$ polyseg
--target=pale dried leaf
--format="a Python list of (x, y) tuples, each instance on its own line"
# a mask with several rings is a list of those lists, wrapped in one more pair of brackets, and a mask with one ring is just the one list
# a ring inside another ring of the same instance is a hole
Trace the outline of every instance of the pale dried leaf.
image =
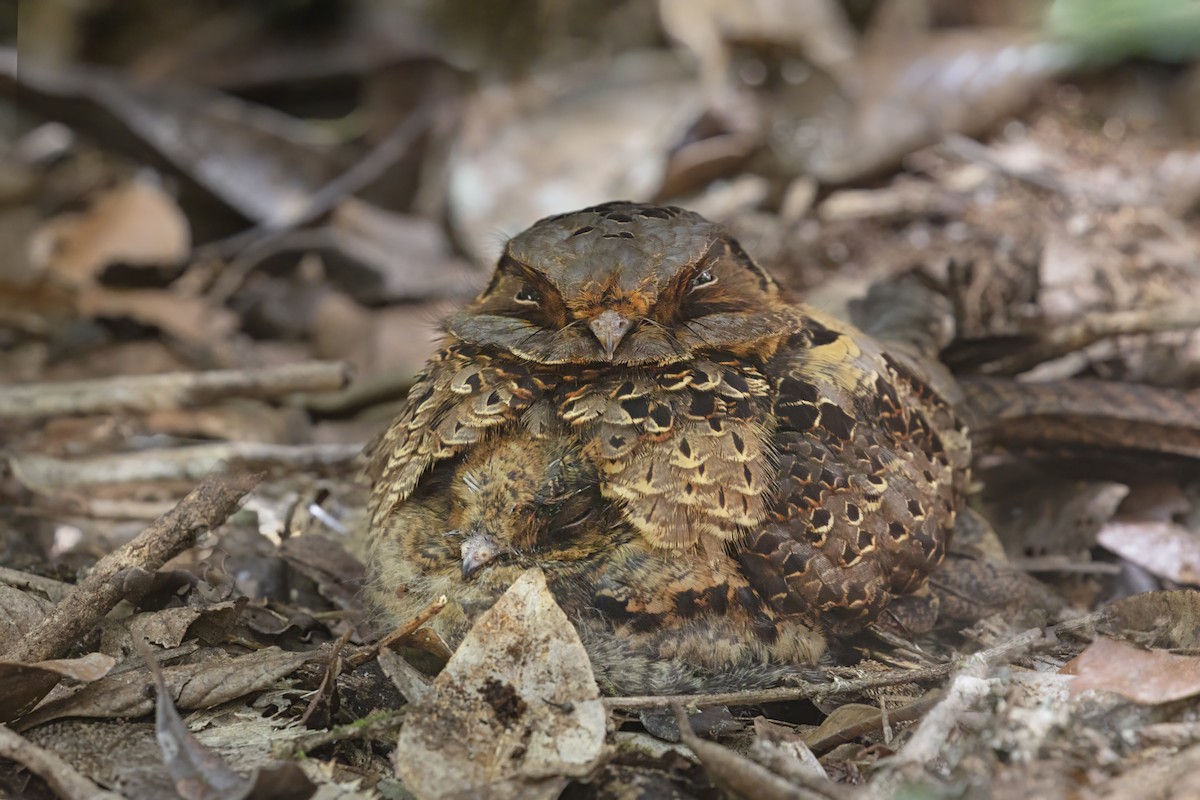
[(188, 221), (173, 199), (156, 183), (146, 180), (137, 180), (104, 193), (83, 213), (63, 215), (50, 220), (34, 236), (30, 243), (32, 261), (39, 268), (52, 274), (56, 279), (72, 285), (89, 284), (105, 267), (115, 264), (134, 266), (171, 266), (181, 263), (191, 249), (191, 236)]
[(0, 585), (0, 655), (8, 650), (39, 623), (54, 608), (54, 604), (36, 594), (5, 585)]
[(84, 317), (127, 318), (158, 329), (184, 342), (199, 346), (210, 346), (231, 334), (239, 324), (236, 314), (229, 309), (215, 305), (203, 297), (186, 295), (177, 291), (153, 289), (112, 290), (97, 286), (88, 286), (77, 296), (76, 309)]
[[(825, 182), (842, 183), (883, 170), (899, 162), (907, 154), (954, 133), (975, 134), (1021, 108), (1044, 81), (1067, 65), (1069, 54), (1049, 42), (1033, 41), (1022, 31), (960, 29), (938, 32), (904, 42), (902, 46), (880, 47), (852, 62), (853, 72), (846, 70), (849, 102), (834, 105), (818, 124), (813, 146), (797, 151), (793, 143), (780, 142), (787, 161)], [(786, 124), (777, 125), (780, 135), (795, 134)], [(796, 128), (806, 121), (797, 119)]]
[(378, 662), (383, 672), (395, 685), (408, 703), (413, 704), (421, 702), (431, 690), (429, 679), (398, 654), (391, 650), (385, 648), (378, 654)]
[(879, 707), (865, 704), (848, 703), (833, 710), (818, 728), (805, 734), (802, 738), (803, 742), (807, 745), (836, 737), (845, 730), (856, 729), (862, 724), (878, 719), (882, 729), (882, 714)]
[(344, 158), (331, 138), (320, 128), (266, 106), (255, 104), (234, 96), (175, 83), (167, 85), (139, 85), (93, 66), (56, 71), (24, 63), (16, 70), (16, 53), (6, 49), (0, 62), (0, 75), (16, 81), (26, 96), (85, 99), (120, 122), (116, 125), (96, 113), (70, 113), (70, 123), (86, 132), (92, 125), (107, 132), (122, 127), (160, 152), (172, 164), (247, 218), (268, 225), (283, 225), (307, 208), (312, 192), (342, 170)]
[[(184, 709), (207, 708), (268, 687), (300, 666), (308, 656), (304, 653), (285, 652), (273, 647), (232, 659), (171, 667), (164, 670), (164, 677), (176, 705)], [(139, 716), (150, 712), (155, 704), (144, 690), (150, 681), (147, 671), (138, 670), (115, 675), (89, 685), (69, 697), (46, 704), (24, 719), (22, 724), (31, 726), (66, 717), (122, 717)]]
[(521, 99), (499, 89), (476, 97), (450, 165), (448, 181), (451, 218), (458, 239), (478, 263), (490, 263), (499, 253), (505, 234), (514, 234), (543, 216), (618, 198), (643, 201), (654, 196), (659, 188), (670, 151), (703, 109), (696, 85), (681, 74), (680, 63), (669, 57), (627, 54), (616, 64), (592, 65), (571, 86), (533, 108), (514, 109), (523, 105)]
[(1200, 536), (1175, 523), (1159, 521), (1139, 521), (1133, 522), (1112, 520), (1106, 523), (1097, 536), (1098, 543), (1112, 552), (1160, 577), (1180, 583), (1200, 584)]
[(104, 677), (115, 664), (115, 659), (97, 652), (77, 659), (59, 659), (27, 664), (0, 661), (0, 722), (8, 722), (17, 718), (48, 694), (63, 677), (82, 682), (96, 681)]
[(488, 612), (478, 619), (425, 698), (410, 711), (395, 753), (397, 774), (420, 800), (430, 800), (485, 791), (493, 798), (553, 798), (562, 787), (561, 776), (583, 776), (603, 760), (607, 718), (587, 655), (573, 626), (554, 600), (539, 569), (526, 571)]
[(1090, 689), (1112, 692), (1140, 704), (1155, 705), (1191, 697), (1200, 694), (1200, 657), (1177, 655), (1160, 650), (1145, 650), (1130, 644), (1107, 638), (1098, 638), (1085, 651), (1062, 668), (1063, 673), (1077, 675), (1070, 687), (1071, 694), (1076, 694)]

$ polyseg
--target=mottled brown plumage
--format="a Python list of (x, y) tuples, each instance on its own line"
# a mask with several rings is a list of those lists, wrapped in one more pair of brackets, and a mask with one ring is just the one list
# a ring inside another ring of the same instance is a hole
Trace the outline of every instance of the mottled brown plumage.
[(474, 302), (448, 319), (446, 344), (415, 384), (403, 413), (371, 448), (373, 569), (378, 602), (400, 615), (444, 592), (460, 601), (442, 624), (451, 639), (505, 587), (520, 565), (541, 564), (599, 665), (635, 660), (644, 667), (609, 681), (624, 692), (766, 683), (819, 657), (825, 634), (846, 635), (871, 623), (893, 598), (918, 593), (942, 558), (966, 482), (970, 446), (948, 403), (899, 355), (891, 356), (869, 336), (793, 301), (721, 228), (683, 209), (614, 203), (543, 220), (510, 241), (489, 285)]

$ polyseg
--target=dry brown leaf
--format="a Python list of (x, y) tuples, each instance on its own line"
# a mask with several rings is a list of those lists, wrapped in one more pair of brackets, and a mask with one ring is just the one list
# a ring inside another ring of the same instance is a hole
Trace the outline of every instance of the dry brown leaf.
[(905, 155), (954, 133), (976, 134), (1027, 103), (1043, 81), (1066, 65), (1066, 52), (1050, 43), (1033, 41), (1020, 30), (944, 30), (872, 50), (854, 60), (843, 76), (845, 102), (831, 101), (812, 136), (797, 136), (797, 131), (812, 127), (810, 120), (792, 117), (797, 109), (778, 108), (777, 148), (790, 171), (811, 173), (824, 182), (843, 183), (895, 166)]
[(236, 329), (239, 323), (236, 313), (228, 309), (216, 306), (204, 298), (186, 295), (175, 291), (154, 289), (112, 290), (97, 286), (88, 286), (78, 295), (76, 303), (77, 312), (86, 317), (127, 318), (158, 329), (189, 344), (201, 346), (210, 346), (224, 339)]
[(329, 228), (333, 243), (352, 264), (343, 264), (331, 256), (325, 256), (330, 265), (330, 278), (357, 301), (371, 305), (387, 302), (420, 300), (435, 297), (470, 296), (480, 289), (486, 276), (455, 255), (453, 247), (442, 227), (429, 219), (397, 214), (353, 198), (348, 198), (332, 211)]
[[(184, 709), (207, 708), (268, 687), (300, 666), (309, 656), (304, 653), (282, 651), (273, 647), (238, 657), (212, 662), (182, 665), (164, 669), (164, 676), (176, 705)], [(124, 717), (139, 716), (150, 712), (154, 706), (153, 698), (145, 693), (150, 678), (146, 671), (139, 670), (114, 675), (87, 686), (69, 697), (43, 705), (20, 722), (25, 727), (32, 727), (52, 720), (70, 717)]]
[(189, 606), (169, 608), (136, 614), (132, 616), (116, 620), (105, 620), (102, 629), (100, 651), (115, 655), (122, 655), (132, 651), (132, 642), (141, 638), (166, 649), (180, 646), (191, 634), (195, 636), (201, 627), (204, 634), (201, 638), (215, 644), (221, 632), (229, 629), (235, 622), (241, 610), (249, 602), (245, 597), (235, 601), (228, 601), (212, 604), (202, 608)]
[[(613, 62), (589, 65), (570, 77), (570, 85), (535, 106), (515, 91), (498, 89), (475, 97), (449, 167), (449, 204), (456, 236), (477, 263), (490, 263), (498, 254), (506, 234), (514, 234), (543, 216), (614, 199), (646, 200), (658, 193), (670, 151), (703, 109), (698, 87), (684, 75), (678, 60), (659, 54), (626, 54)], [(567, 82), (557, 75), (552, 80), (560, 86)]]
[(985, 495), (985, 515), (992, 523), (1009, 556), (1030, 558), (1051, 555), (1078, 555), (1094, 546), (1097, 533), (1110, 520), (1129, 490), (1127, 486), (1115, 482), (1075, 481), (1063, 480), (1052, 475), (1026, 472), (1006, 481), (1001, 477), (993, 481)]
[(741, 41), (767, 42), (800, 51), (806, 59), (823, 69), (836, 70), (853, 57), (857, 45), (855, 32), (841, 4), (827, 0), (659, 0), (659, 10), (665, 32), (691, 51), (700, 64), (701, 79), (713, 102), (718, 101), (722, 85), (729, 80), (731, 57), (729, 43)]
[(541, 570), (532, 569), (524, 573), (491, 609), (479, 618), (428, 693), (409, 713), (395, 753), (396, 773), (419, 800), (432, 800), (459, 795), (502, 798), (555, 798), (568, 778), (586, 775), (604, 759), (607, 718), (587, 655), (576, 631), (550, 594)]
[(28, 102), (74, 99), (88, 103), (53, 103), (64, 121), (85, 132), (121, 133), (122, 128), (160, 152), (174, 166), (247, 218), (268, 225), (282, 226), (308, 207), (312, 192), (341, 171), (347, 156), (325, 130), (281, 112), (231, 95), (172, 82), (168, 84), (140, 85), (121, 75), (92, 67), (52, 70), (24, 62), (19, 70), (5, 62), (0, 75), (16, 82)]
[(1180, 583), (1200, 584), (1200, 536), (1178, 524), (1160, 521), (1138, 521), (1134, 522), (1113, 520), (1106, 523), (1097, 535), (1098, 543), (1112, 552), (1160, 577)]
[(54, 604), (31, 592), (23, 591), (11, 586), (0, 585), (0, 655), (5, 652), (31, 630), (54, 608)]
[(322, 596), (334, 603), (337, 607), (358, 613), (363, 612), (359, 593), (365, 582), (365, 571), (362, 563), (348, 552), (340, 542), (319, 533), (290, 537), (281, 544), (279, 554), (292, 567), (316, 583)]
[(97, 652), (77, 659), (61, 659), (25, 664), (9, 662), (0, 662), (0, 722), (8, 722), (18, 717), (49, 693), (63, 677), (82, 682), (96, 681), (104, 677), (115, 664), (115, 659)]
[(1107, 607), (1115, 624), (1115, 633), (1125, 638), (1133, 639), (1146, 646), (1169, 648), (1195, 649), (1200, 646), (1200, 590), (1176, 590), (1144, 593), (1116, 601)]
[(807, 745), (811, 745), (837, 737), (843, 732), (852, 729), (858, 729), (861, 725), (878, 719), (882, 729), (882, 715), (880, 707), (864, 704), (848, 703), (837, 708), (814, 730), (804, 735), (801, 740)]
[(32, 261), (38, 268), (71, 285), (85, 285), (91, 283), (105, 267), (118, 263), (133, 266), (169, 266), (181, 263), (189, 253), (191, 246), (190, 229), (186, 218), (173, 199), (157, 183), (146, 180), (136, 180), (100, 195), (86, 212), (62, 215), (49, 221), (35, 234), (30, 243)]
[(226, 763), (199, 743), (188, 729), (174, 705), (153, 651), (143, 640), (134, 639), (137, 650), (151, 672), (156, 690), (156, 735), (163, 753), (164, 763), (174, 782), (176, 790), (184, 800), (206, 800), (219, 797), (244, 798), (249, 788), (245, 781), (228, 767)]
[(1177, 655), (1160, 650), (1145, 650), (1130, 644), (1107, 638), (1098, 638), (1082, 653), (1063, 667), (1060, 672), (1078, 676), (1070, 685), (1070, 693), (1075, 694), (1091, 689), (1113, 692), (1140, 704), (1155, 705), (1191, 697), (1200, 694), (1200, 657)]

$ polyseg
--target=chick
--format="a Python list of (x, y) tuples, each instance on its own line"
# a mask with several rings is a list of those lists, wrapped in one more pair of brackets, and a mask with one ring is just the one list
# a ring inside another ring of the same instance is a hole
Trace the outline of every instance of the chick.
[(824, 650), (824, 637), (798, 619), (780, 620), (748, 583), (737, 560), (719, 546), (682, 551), (656, 548), (620, 519), (620, 508), (602, 499), (599, 472), (567, 436), (538, 437), (521, 429), (497, 436), (487, 447), (476, 448), (463, 459), (440, 463), (409, 501), (396, 510), (372, 540), (370, 601), (396, 624), (406, 620), (443, 593), (450, 603), (431, 625), (454, 648), (478, 615), (491, 606), (523, 570), (535, 565), (545, 572), (550, 589), (581, 635), (601, 687), (613, 694), (710, 691), (770, 685), (817, 662)]

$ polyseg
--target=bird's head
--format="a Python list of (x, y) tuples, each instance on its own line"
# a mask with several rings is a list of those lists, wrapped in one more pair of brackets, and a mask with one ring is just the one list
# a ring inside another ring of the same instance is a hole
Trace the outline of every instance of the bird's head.
[(636, 365), (677, 363), (706, 350), (743, 348), (796, 329), (795, 313), (781, 299), (781, 289), (772, 277), (753, 262), (736, 241), (719, 226), (684, 209), (617, 202), (543, 219), (508, 242), (489, 284), (473, 303), (447, 321), (448, 332), (464, 341), (502, 349), (539, 364), (601, 364)]
[(538, 440), (524, 433), (497, 440), (493, 446), (478, 448), (455, 470), (451, 519), (454, 527), (447, 535), (458, 541), (461, 575), (468, 580), (492, 564), (505, 563), (552, 568), (585, 558), (608, 546), (609, 512), (600, 501), (596, 470), (563, 440)]

